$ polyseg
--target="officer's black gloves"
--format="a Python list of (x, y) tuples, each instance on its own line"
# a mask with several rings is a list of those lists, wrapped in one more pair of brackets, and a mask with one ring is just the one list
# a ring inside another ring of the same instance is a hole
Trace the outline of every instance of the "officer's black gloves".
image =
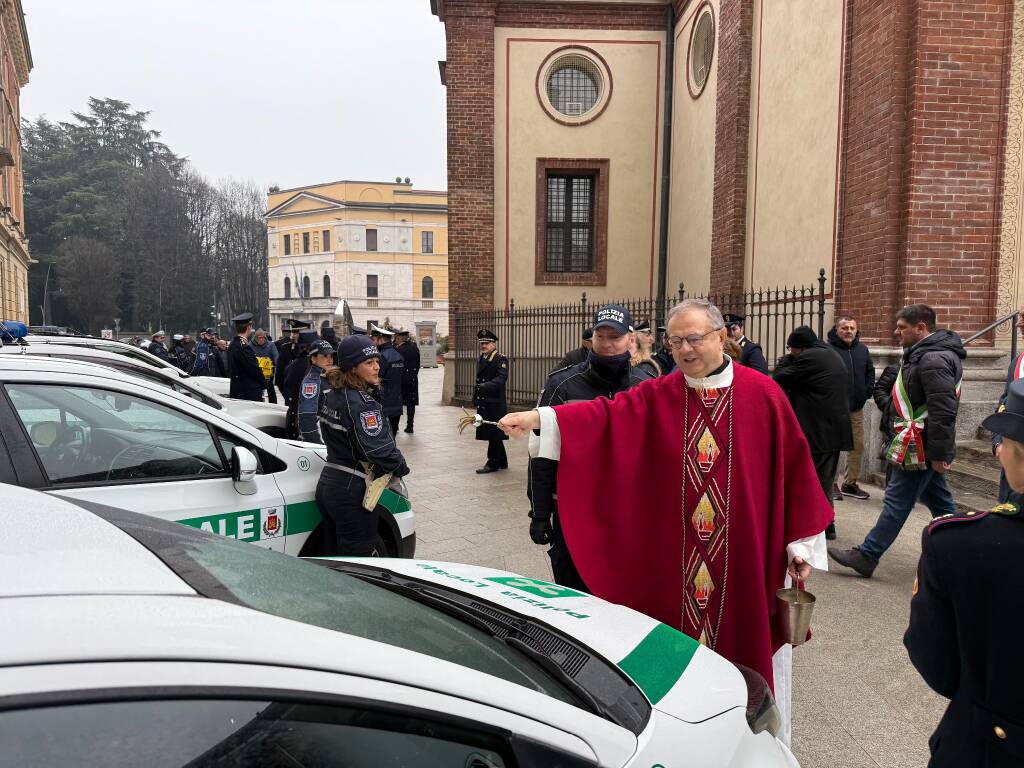
[(535, 544), (541, 545), (550, 543), (552, 531), (550, 518), (533, 518), (530, 524), (530, 537)]

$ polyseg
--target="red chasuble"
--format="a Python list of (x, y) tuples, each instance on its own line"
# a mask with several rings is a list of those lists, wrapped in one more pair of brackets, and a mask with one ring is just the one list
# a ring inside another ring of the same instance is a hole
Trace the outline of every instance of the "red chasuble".
[(680, 371), (607, 398), (555, 407), (562, 442), (558, 475), (559, 520), (574, 562), (593, 595), (636, 609), (695, 638), (732, 661), (757, 669), (773, 687), (772, 655), (784, 644), (774, 594), (784, 583), (788, 543), (820, 534), (834, 516), (817, 480), (806, 440), (783, 392), (769, 377), (735, 364), (732, 386), (716, 390), (690, 389)]

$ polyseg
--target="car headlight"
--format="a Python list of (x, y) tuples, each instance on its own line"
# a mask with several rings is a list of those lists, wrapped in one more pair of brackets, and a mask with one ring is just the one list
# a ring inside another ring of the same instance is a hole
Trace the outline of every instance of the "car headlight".
[(746, 718), (749, 726), (755, 735), (763, 731), (767, 731), (773, 736), (777, 736), (781, 726), (781, 714), (777, 706), (772, 692), (765, 679), (757, 671), (740, 664), (733, 664), (743, 676), (747, 687), (747, 695)]

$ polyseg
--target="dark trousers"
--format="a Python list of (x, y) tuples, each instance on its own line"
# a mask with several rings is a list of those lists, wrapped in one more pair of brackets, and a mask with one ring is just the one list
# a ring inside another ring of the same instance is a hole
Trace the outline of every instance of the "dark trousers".
[(330, 555), (343, 556), (371, 556), (374, 552), (377, 533), (377, 513), (364, 510), (362, 503), (366, 488), (364, 480), (354, 475), (327, 467), (322, 470), (317, 487), (315, 498), (323, 516), (324, 535), (323, 540), (325, 546), (333, 546)]
[(586, 592), (590, 592), (578, 572), (572, 558), (559, 525), (559, 517), (556, 512), (552, 517), (551, 545), (548, 553), (551, 563), (554, 580), (556, 584)]
[(840, 453), (839, 451), (821, 453), (812, 451), (811, 456), (815, 469), (818, 480), (826, 497), (830, 506), (834, 508), (834, 502), (832, 496), (831, 489), (836, 477)]
[(487, 466), (497, 469), (503, 469), (508, 467), (507, 456), (503, 440), (488, 440), (487, 462)]
[(396, 436), (398, 432), (399, 425), (401, 417), (401, 412), (397, 416), (387, 416), (391, 428), (392, 436)]
[(276, 389), (274, 385), (272, 380), (268, 380), (267, 384), (268, 402), (275, 404), (277, 403)]
[(416, 407), (415, 404), (406, 404), (405, 408), (406, 414), (406, 428), (411, 430), (414, 426), (414, 419)]

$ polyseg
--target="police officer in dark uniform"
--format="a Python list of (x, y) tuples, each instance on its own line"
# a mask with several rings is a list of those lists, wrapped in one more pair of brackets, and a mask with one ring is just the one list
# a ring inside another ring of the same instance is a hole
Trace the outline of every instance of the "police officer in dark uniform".
[(256, 355), (249, 342), (249, 336), (252, 330), (253, 313), (246, 312), (238, 315), (232, 319), (236, 335), (228, 346), (227, 354), (230, 379), (229, 397), (234, 398), (262, 402), (266, 387), (266, 380), (256, 358)]
[[(923, 532), (921, 557), (911, 605), (910, 624), (903, 640), (913, 664), (931, 688), (951, 701), (930, 742), (930, 768), (1007, 768), (1024, 766), (1024, 656), (1021, 652), (1024, 622), (1018, 603), (1024, 591), (1024, 515), (1019, 504), (1004, 503), (987, 512), (948, 513), (935, 518)], [(1010, 488), (1018, 492), (1024, 490), (1024, 380), (1010, 383), (1003, 407), (984, 421), (983, 427), (1004, 437), (999, 456)]]
[(218, 357), (215, 353), (214, 328), (206, 328), (201, 331), (199, 341), (196, 345), (192, 367), (189, 373), (193, 376), (222, 376)]
[(148, 351), (162, 360), (169, 361), (169, 353), (164, 343), (165, 339), (165, 334), (163, 330), (158, 330), (151, 338), (151, 342), (148, 348)]
[(378, 523), (376, 511), (368, 512), (363, 506), (368, 470), (375, 477), (388, 473), (398, 477), (408, 474), (410, 470), (396, 444), (380, 404), (369, 392), (369, 388), (378, 385), (380, 351), (369, 337), (352, 334), (341, 339), (337, 352), (339, 368), (329, 371), (327, 377), (330, 387), (322, 403), (320, 414), (321, 431), (328, 455), (327, 464), (321, 474), (316, 493), (316, 499), (324, 516), (325, 540), (334, 542), (332, 554), (342, 556), (364, 556), (374, 554)]
[(320, 407), (327, 389), (326, 377), (327, 371), (334, 367), (334, 350), (327, 341), (317, 340), (309, 346), (307, 353), (309, 363), (308, 368), (301, 382), (297, 406), (297, 429), (299, 439), (306, 442), (322, 443), (318, 419)]
[[(497, 351), (497, 336), (489, 330), (481, 329), (477, 334), (481, 352), (477, 365), (474, 399), (478, 414), (485, 420), (496, 422), (507, 413), (506, 388), (508, 373), (508, 359)], [(491, 473), (508, 467), (507, 456), (503, 441), (507, 440), (507, 435), (495, 426), (483, 425), (476, 429), (476, 439), (488, 441), (487, 461), (484, 466), (476, 470), (477, 474)]]
[(274, 383), (284, 396), (284, 382), (285, 374), (290, 364), (296, 359), (302, 357), (299, 351), (299, 334), (311, 328), (311, 323), (295, 319), (286, 319), (285, 322), (290, 332), (290, 340), (279, 347), (279, 357), (274, 376)]
[(185, 346), (184, 341), (185, 338), (183, 334), (174, 334), (172, 348), (170, 352), (170, 361), (181, 370), (187, 373), (191, 370), (193, 359), (192, 355)]
[[(590, 356), (581, 363), (558, 370), (550, 374), (538, 400), (538, 407), (553, 406), (605, 397), (610, 398), (652, 377), (642, 369), (630, 365), (629, 338), (632, 320), (628, 309), (619, 305), (606, 305), (596, 311)], [(532, 437), (528, 481), (528, 496), (532, 504), (530, 536), (536, 544), (551, 544), (548, 554), (550, 558), (555, 582), (574, 589), (589, 591), (576, 569), (558, 524), (557, 485), (558, 462), (549, 458), (535, 457), (537, 441)]]
[(740, 363), (763, 374), (768, 375), (768, 365), (763, 353), (761, 346), (744, 335), (744, 323), (746, 319), (742, 316), (728, 313), (723, 316), (726, 328), (730, 336), (739, 346), (741, 350)]
[(371, 338), (381, 351), (380, 370), (379, 374), (381, 382), (376, 395), (382, 404), (384, 416), (388, 418), (392, 433), (396, 435), (402, 412), (402, 384), (405, 362), (401, 354), (392, 346), (393, 331), (373, 325), (371, 329)]
[(399, 330), (395, 336), (396, 349), (402, 357), (405, 363), (402, 378), (402, 399), (406, 413), (406, 425), (404, 433), (414, 433), (414, 424), (415, 410), (418, 403), (418, 376), (421, 365), (421, 356), (417, 344), (410, 339), (410, 332), (406, 330)]
[(281, 390), (285, 405), (288, 409), (286, 416), (286, 438), (297, 439), (299, 435), (298, 426), (298, 406), (302, 382), (308, 370), (308, 352), (311, 347), (319, 338), (315, 331), (303, 330), (298, 333), (293, 358), (284, 373)]

